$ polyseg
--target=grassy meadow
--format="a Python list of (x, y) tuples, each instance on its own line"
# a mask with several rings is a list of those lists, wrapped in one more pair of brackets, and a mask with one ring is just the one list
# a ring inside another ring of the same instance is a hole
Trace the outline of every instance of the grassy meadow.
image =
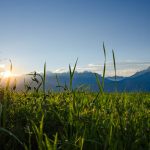
[(150, 139), (149, 135), (150, 124), (149, 120), (150, 114), (150, 94), (144, 93), (124, 93), (102, 94), (82, 92), (71, 92), (67, 91), (59, 93), (49, 93), (45, 95), (44, 93), (34, 93), (22, 94), (11, 91), (6, 91), (1, 89), (0, 101), (0, 148), (5, 150), (27, 149), (25, 150), (37, 149), (41, 150), (70, 149), (82, 149), (89, 150), (93, 149), (97, 150), (102, 149), (150, 149)]
[[(31, 74), (32, 80), (38, 84), (32, 91), (30, 85), (25, 85), (25, 90), (21, 92), (16, 92), (16, 84), (10, 89), (10, 78), (7, 79), (6, 87), (0, 88), (0, 150), (19, 150), (23, 149), (28, 150), (70, 150), (70, 149), (75, 150), (128, 150), (132, 149), (135, 150), (139, 149), (142, 150), (146, 150), (150, 149), (150, 93), (118, 93), (117, 91), (114, 93), (106, 93), (103, 91), (106, 66), (106, 54), (104, 44), (103, 47), (105, 59), (102, 82), (95, 73), (95, 78), (99, 88), (99, 92), (94, 92), (80, 91), (82, 90), (72, 88), (72, 83), (77, 63), (77, 60), (73, 69), (69, 65), (70, 81), (68, 86), (59, 85), (59, 79), (56, 77), (58, 81), (58, 88), (64, 89), (59, 92), (48, 92), (45, 90), (46, 70), (46, 63), (44, 66), (44, 71), (43, 75), (35, 73)], [(116, 77), (116, 69), (115, 56), (113, 51), (113, 58), (115, 74)], [(41, 82), (37, 80), (37, 76), (41, 78)], [(12, 64), (9, 69), (12, 70)]]

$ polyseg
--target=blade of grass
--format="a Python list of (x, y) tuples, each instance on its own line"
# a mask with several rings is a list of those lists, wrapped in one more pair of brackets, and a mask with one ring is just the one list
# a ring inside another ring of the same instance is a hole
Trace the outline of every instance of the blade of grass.
[(106, 65), (106, 49), (103, 41), (103, 45), (104, 59), (105, 59), (104, 62), (103, 74), (102, 79), (102, 83), (103, 89), (104, 91), (104, 83), (105, 79)]
[(1, 123), (2, 111), (3, 108), (1, 102), (0, 105), (0, 125), (1, 127)]
[(19, 141), (17, 142), (23, 146), (23, 143), (11, 132), (6, 129), (0, 127), (0, 131), (3, 132), (7, 133), (8, 135), (12, 137), (16, 140)]
[(103, 49), (105, 60), (106, 62), (106, 50), (104, 42), (103, 43)]
[(70, 82), (69, 88), (71, 92), (72, 90), (72, 84), (75, 71), (77, 65), (78, 59), (77, 57), (77, 59), (74, 66), (73, 71), (72, 70), (70, 64), (69, 66), (70, 80), (70, 81), (69, 84)]
[(104, 91), (104, 83), (105, 79), (106, 67), (106, 49), (103, 41), (103, 46), (104, 60), (104, 65), (102, 79), (102, 85), (101, 83), (99, 77), (98, 79), (98, 74), (95, 74), (97, 84), (99, 88), (99, 90), (102, 94)]
[(114, 50), (112, 50), (113, 58), (113, 62), (115, 74), (115, 81), (116, 79), (116, 64), (115, 57)]
[(77, 65), (78, 59), (77, 57), (77, 59), (74, 66), (73, 70), (72, 75), (73, 76)]
[(17, 82), (16, 78), (15, 78), (13, 87), (11, 88), (15, 91), (17, 86)]
[(43, 81), (43, 90), (45, 96), (45, 89), (46, 77), (46, 63), (45, 61), (44, 68)]
[(52, 150), (52, 146), (48, 137), (46, 134), (44, 134), (45, 138), (45, 145), (46, 143), (47, 150)]
[(56, 133), (54, 140), (53, 150), (57, 150), (57, 145), (58, 137), (58, 133)]
[(101, 84), (97, 73), (95, 73), (96, 81), (100, 92), (103, 94), (103, 88)]
[(116, 62), (114, 50), (112, 50), (113, 58), (113, 62), (115, 74), (115, 90), (117, 93), (117, 72), (116, 69), (117, 71), (116, 66)]

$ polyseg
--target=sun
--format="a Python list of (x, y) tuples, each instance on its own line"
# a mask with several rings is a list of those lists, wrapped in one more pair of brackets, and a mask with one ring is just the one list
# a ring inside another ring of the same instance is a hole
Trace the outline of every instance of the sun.
[(5, 79), (4, 80), (8, 78), (11, 78), (12, 79), (22, 74), (18, 73), (18, 69), (20, 71), (17, 67), (17, 69), (15, 68), (14, 67), (12, 72), (12, 68), (9, 67), (11, 66), (4, 64), (0, 64), (0, 80), (3, 79), (1, 80)]
[(1, 76), (4, 78), (9, 78), (15, 76), (9, 71), (3, 71), (5, 72), (1, 72)]

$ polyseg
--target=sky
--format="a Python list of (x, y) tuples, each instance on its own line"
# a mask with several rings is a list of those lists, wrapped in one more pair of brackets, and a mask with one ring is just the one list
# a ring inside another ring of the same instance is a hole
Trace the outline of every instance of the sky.
[(0, 71), (8, 69), (9, 63), (9, 59), (11, 59), (13, 66), (13, 71), (17, 74), (28, 73), (36, 70), (40, 72), (43, 71), (43, 67), (45, 60), (47, 65), (47, 70), (55, 72), (60, 72), (67, 71), (69, 64), (73, 65), (78, 57), (78, 60), (77, 71), (89, 71), (102, 72), (104, 59), (102, 46), (104, 41), (107, 55), (107, 75), (113, 75), (112, 54), (112, 49), (114, 50), (117, 64), (117, 69), (118, 75), (122, 75), (127, 76), (132, 74), (139, 70), (146, 68), (150, 66), (150, 0), (0, 0)]

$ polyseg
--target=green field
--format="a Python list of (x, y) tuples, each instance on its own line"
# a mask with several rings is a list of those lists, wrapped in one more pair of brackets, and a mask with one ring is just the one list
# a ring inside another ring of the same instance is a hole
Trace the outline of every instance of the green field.
[[(46, 91), (45, 87), (46, 75), (46, 62), (44, 65), (44, 71), (42, 75), (35, 72), (30, 74), (33, 82), (37, 83), (37, 87), (30, 87), (30, 85), (25, 82), (25, 90), (21, 92), (16, 92), (16, 80), (13, 86), (10, 86), (10, 78), (7, 79), (5, 87), (0, 87), (0, 150), (18, 150), (22, 149), (29, 150), (73, 150), (115, 150), (131, 150), (129, 149), (138, 150), (146, 150), (150, 149), (150, 93), (118, 93), (117, 91), (113, 93), (104, 93), (104, 82), (106, 66), (106, 53), (104, 43), (103, 45), (105, 59), (102, 80), (101, 82), (96, 73), (95, 75), (95, 79), (99, 88), (99, 92), (88, 92), (79, 88), (73, 89), (73, 79), (77, 63), (77, 60), (73, 69), (69, 66), (70, 79), (68, 85), (60, 85), (58, 77), (56, 76), (58, 85), (58, 89), (63, 89), (58, 92)], [(116, 69), (115, 56), (113, 51), (113, 57), (115, 76), (116, 79)], [(10, 71), (12, 71), (12, 63), (10, 66)]]
[(150, 93), (113, 93), (109, 94), (105, 93), (93, 93), (74, 91), (71, 92), (67, 90), (63, 92), (57, 93), (52, 92), (47, 94), (42, 92), (18, 93), (12, 90), (5, 90), (1, 89), (0, 96), (0, 149), (9, 150), (24, 149), (29, 150), (33, 149), (46, 150), (61, 149), (65, 150), (72, 149), (96, 150), (103, 149), (144, 149), (148, 150), (150, 147), (150, 124), (149, 120), (150, 116)]

